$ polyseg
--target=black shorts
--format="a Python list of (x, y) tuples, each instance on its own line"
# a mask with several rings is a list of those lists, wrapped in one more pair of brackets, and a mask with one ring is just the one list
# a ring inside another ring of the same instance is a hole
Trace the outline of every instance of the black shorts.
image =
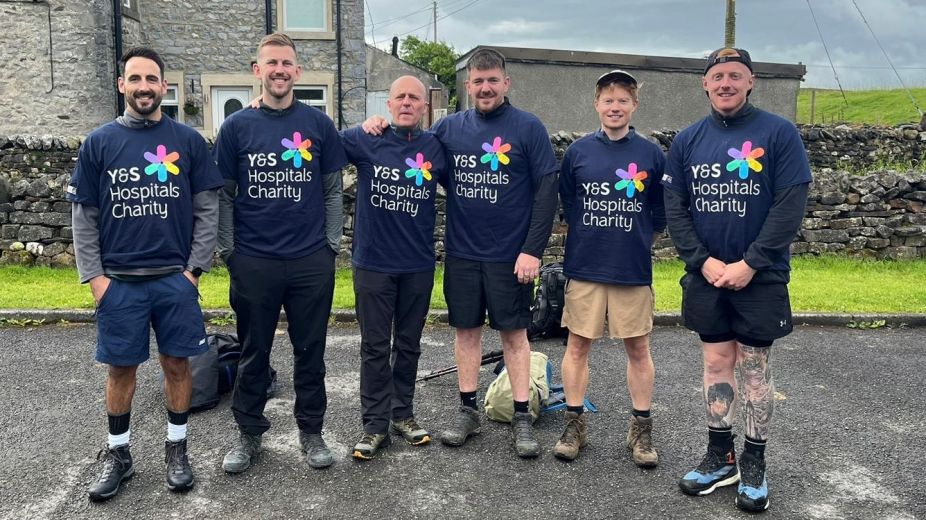
[(466, 329), (484, 326), (487, 312), (490, 327), (496, 330), (515, 330), (527, 328), (531, 321), (531, 312), (530, 308), (533, 298), (534, 284), (520, 284), (514, 273), (514, 262), (483, 262), (448, 256), (445, 260), (444, 285), (444, 295), (448, 307), (449, 323), (452, 327)]
[(745, 344), (755, 346), (769, 346), (773, 340), (789, 335), (793, 328), (787, 283), (760, 284), (752, 283), (738, 291), (713, 287), (700, 273), (686, 273), (679, 282), (683, 289), (682, 308), (682, 317), (685, 326), (701, 335), (713, 338), (717, 341), (736, 339)]

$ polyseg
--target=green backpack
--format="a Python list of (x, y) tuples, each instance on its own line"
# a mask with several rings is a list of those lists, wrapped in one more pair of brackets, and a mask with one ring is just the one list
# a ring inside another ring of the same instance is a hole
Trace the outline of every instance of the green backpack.
[[(510, 381), (506, 367), (489, 386), (486, 392), (484, 404), (485, 412), (489, 419), (500, 422), (510, 423), (513, 416), (513, 401)], [(550, 389), (547, 377), (549, 361), (547, 355), (540, 352), (531, 352), (530, 375), (530, 387), (529, 410), (535, 421), (541, 413), (541, 405), (549, 396)]]

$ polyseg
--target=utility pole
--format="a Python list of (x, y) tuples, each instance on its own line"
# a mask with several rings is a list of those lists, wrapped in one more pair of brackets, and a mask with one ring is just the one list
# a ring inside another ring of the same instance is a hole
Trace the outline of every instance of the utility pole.
[(726, 0), (726, 7), (725, 37), (724, 46), (730, 48), (735, 47), (735, 0)]
[(437, 43), (437, 1), (435, 0), (433, 2), (433, 42)]

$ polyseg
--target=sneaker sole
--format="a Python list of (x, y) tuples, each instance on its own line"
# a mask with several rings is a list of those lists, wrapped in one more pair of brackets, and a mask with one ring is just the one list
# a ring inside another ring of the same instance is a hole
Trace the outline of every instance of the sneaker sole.
[(381, 451), (392, 444), (391, 438), (387, 435), (384, 439), (379, 445), (376, 449), (369, 453), (364, 453), (360, 450), (354, 449), (351, 455), (356, 459), (365, 461), (374, 459)]
[(117, 495), (121, 488), (122, 483), (132, 478), (135, 473), (134, 466), (124, 475), (123, 475), (116, 487), (113, 491), (107, 494), (89, 494), (89, 499), (95, 502), (99, 502), (107, 500)]
[(680, 486), (681, 490), (686, 494), (692, 496), (705, 496), (713, 492), (719, 487), (723, 487), (737, 483), (740, 479), (739, 473), (718, 482), (703, 490), (694, 492)]
[(181, 493), (189, 491), (193, 489), (195, 481), (191, 480), (189, 484), (184, 486), (173, 486), (168, 483), (167, 488), (172, 492)]
[(768, 509), (770, 501), (767, 498), (764, 504), (764, 507), (758, 508), (750, 508), (745, 506), (741, 504), (739, 498), (737, 497), (734, 502), (736, 507), (741, 510), (745, 512), (752, 513), (757, 513), (762, 512)]
[(416, 446), (427, 444), (431, 442), (432, 438), (430, 434), (426, 434), (420, 439), (408, 438), (400, 431), (392, 427), (391, 432), (392, 434), (401, 436), (405, 440), (407, 444), (411, 445)]

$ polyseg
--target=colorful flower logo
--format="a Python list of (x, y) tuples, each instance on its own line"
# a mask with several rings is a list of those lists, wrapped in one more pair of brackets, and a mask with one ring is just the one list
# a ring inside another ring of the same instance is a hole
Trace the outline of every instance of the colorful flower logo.
[(144, 170), (148, 176), (157, 173), (159, 182), (166, 182), (168, 178), (167, 174), (168, 172), (174, 175), (179, 175), (180, 170), (174, 163), (179, 160), (180, 156), (178, 152), (167, 153), (165, 145), (158, 145), (156, 149), (156, 155), (149, 152), (144, 152), (144, 158), (151, 163)]
[(626, 189), (626, 196), (631, 199), (637, 191), (642, 192), (646, 188), (643, 182), (648, 176), (647, 171), (637, 171), (638, 165), (632, 162), (628, 165), (628, 171), (618, 168), (615, 173), (621, 180), (615, 183), (615, 187), (618, 191)]
[(414, 178), (416, 186), (421, 186), (424, 180), (432, 181), (432, 176), (430, 172), (432, 165), (429, 161), (425, 161), (423, 154), (417, 153), (414, 161), (410, 158), (406, 158), (405, 162), (411, 168), (405, 171), (406, 178)]
[(760, 147), (752, 149), (752, 142), (747, 140), (743, 143), (741, 151), (731, 147), (728, 151), (728, 155), (734, 159), (726, 164), (726, 169), (731, 172), (738, 169), (740, 179), (747, 179), (749, 174), (750, 169), (758, 173), (762, 171), (763, 167), (756, 159), (764, 155), (764, 149)]
[(499, 163), (507, 165), (510, 161), (510, 158), (505, 154), (512, 149), (511, 144), (508, 143), (502, 144), (502, 138), (496, 136), (491, 146), (489, 143), (482, 143), (482, 149), (486, 152), (481, 158), (481, 164), (491, 163), (490, 165), (493, 171), (497, 171)]
[(284, 161), (292, 159), (294, 167), (298, 168), (302, 166), (302, 160), (312, 161), (312, 154), (308, 151), (312, 145), (311, 140), (307, 138), (303, 140), (300, 132), (297, 131), (293, 133), (292, 140), (285, 138), (282, 139), (281, 143), (287, 150), (280, 155)]

